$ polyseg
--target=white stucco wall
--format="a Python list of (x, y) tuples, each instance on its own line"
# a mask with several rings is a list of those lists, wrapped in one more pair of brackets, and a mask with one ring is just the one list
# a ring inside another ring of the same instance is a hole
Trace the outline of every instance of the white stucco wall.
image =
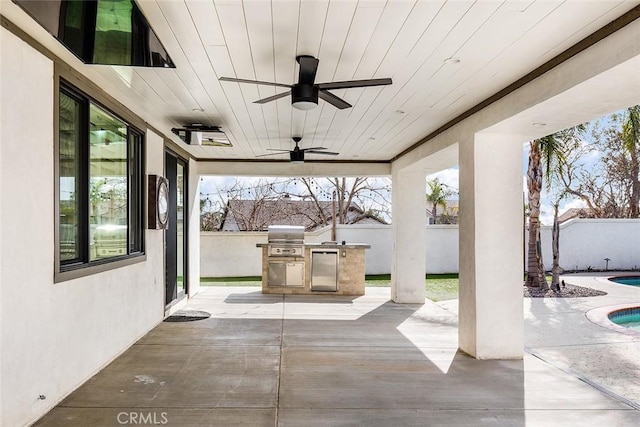
[(389, 274), (391, 271), (391, 256), (393, 232), (391, 225), (338, 225), (336, 235), (338, 241), (365, 243), (370, 244), (372, 248), (365, 250), (366, 274)]
[(458, 240), (459, 231), (457, 225), (433, 225), (427, 227), (426, 238), (426, 272), (434, 274), (458, 272), (459, 253), (459, 238)]
[[(569, 221), (561, 226), (561, 266), (568, 270), (578, 269), (584, 270), (589, 266), (602, 270), (605, 266), (604, 257), (610, 258), (609, 269), (640, 269), (640, 220), (622, 219), (580, 219)], [(234, 232), (217, 233), (213, 232), (201, 232), (200, 237), (201, 265), (200, 274), (204, 277), (261, 276), (261, 253), (255, 243), (267, 243), (267, 233), (253, 232), (240, 233)], [(391, 225), (337, 225), (337, 241), (367, 243), (371, 245), (371, 249), (366, 250), (366, 274), (389, 274), (391, 270), (392, 230)], [(426, 229), (426, 272), (433, 274), (458, 272), (459, 252), (458, 225), (428, 225)], [(543, 227), (541, 233), (545, 265), (546, 269), (551, 269), (551, 227)], [(330, 226), (318, 232), (305, 234), (305, 242), (318, 243), (330, 240)]]
[(261, 276), (262, 253), (261, 249), (256, 247), (256, 243), (267, 243), (267, 234), (263, 232), (200, 232), (200, 276), (205, 277), (222, 277)]
[[(389, 274), (391, 270), (391, 256), (393, 236), (392, 226), (388, 225), (340, 225), (337, 230), (338, 241), (356, 242), (367, 243), (371, 245), (371, 249), (366, 250), (366, 274)], [(458, 227), (454, 225), (430, 225), (425, 227), (426, 231), (426, 272), (433, 274), (458, 272)]]
[[(608, 266), (610, 270), (621, 269), (640, 269), (640, 220), (636, 219), (573, 219), (560, 225), (560, 266), (566, 270), (585, 270), (590, 266), (594, 269), (604, 269), (606, 265), (604, 258), (610, 258)], [(553, 262), (552, 253), (552, 227), (543, 226), (541, 230), (541, 235), (544, 265), (545, 269), (550, 270)], [(526, 233), (526, 243), (528, 243), (528, 233)]]
[[(0, 338), (2, 353), (0, 372), (2, 393), (0, 426), (19, 426), (33, 422), (133, 343), (162, 319), (164, 306), (162, 232), (146, 230), (147, 261), (74, 280), (54, 284), (54, 142), (54, 83), (52, 62), (1, 27), (1, 77), (0, 176), (2, 216), (0, 224), (1, 248), (0, 266), (1, 322)], [(147, 149), (147, 173), (162, 173), (162, 139), (149, 134)], [(47, 396), (45, 400), (38, 400), (39, 395)]]
[[(207, 277), (261, 276), (261, 251), (255, 244), (267, 242), (267, 232), (200, 232), (200, 247), (201, 259), (200, 276)], [(391, 270), (391, 255), (393, 231), (391, 225), (337, 225), (336, 240), (354, 243), (366, 243), (371, 245), (371, 249), (366, 249), (366, 274), (389, 274)], [(458, 228), (454, 225), (426, 226), (427, 244), (427, 273), (449, 273), (458, 271)], [(319, 243), (330, 240), (331, 228), (327, 227), (321, 230), (305, 234), (305, 243)]]

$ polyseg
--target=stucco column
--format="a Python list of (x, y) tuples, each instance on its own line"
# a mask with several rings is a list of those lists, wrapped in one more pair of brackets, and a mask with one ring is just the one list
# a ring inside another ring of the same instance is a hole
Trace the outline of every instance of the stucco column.
[(393, 301), (400, 303), (425, 303), (426, 244), (425, 240), (426, 228), (426, 173), (422, 171), (392, 171), (392, 203), (393, 251), (391, 283), (391, 297)]
[(522, 139), (513, 135), (479, 134), (459, 144), (460, 186), (460, 241), (459, 349), (479, 359), (517, 359), (523, 357), (523, 211)]

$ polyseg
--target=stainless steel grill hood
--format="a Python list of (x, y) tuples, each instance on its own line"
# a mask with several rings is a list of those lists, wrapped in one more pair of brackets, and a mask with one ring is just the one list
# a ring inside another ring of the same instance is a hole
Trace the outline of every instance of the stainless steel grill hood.
[(303, 226), (283, 225), (272, 225), (268, 227), (268, 239), (269, 243), (279, 243), (302, 244), (304, 240), (304, 232), (305, 230)]

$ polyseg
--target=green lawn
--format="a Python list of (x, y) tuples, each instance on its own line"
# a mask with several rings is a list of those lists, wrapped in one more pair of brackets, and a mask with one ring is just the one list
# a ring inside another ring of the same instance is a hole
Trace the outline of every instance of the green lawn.
[[(430, 274), (425, 281), (426, 297), (434, 301), (440, 301), (454, 299), (458, 298), (458, 274)], [(261, 286), (261, 277), (257, 276), (252, 276), (248, 277), (228, 277), (222, 278), (204, 277), (200, 279), (203, 286)], [(389, 287), (391, 282), (390, 275), (367, 275), (365, 279), (365, 285), (368, 287)]]
[[(433, 301), (440, 301), (454, 299), (458, 298), (458, 274), (428, 274), (425, 283), (426, 297)], [(365, 279), (366, 286), (377, 287), (389, 287), (391, 282), (390, 275), (367, 275)]]
[(224, 277), (220, 278), (214, 277), (201, 277), (200, 281), (202, 286), (261, 286), (261, 280), (262, 280), (260, 276), (248, 276), (246, 277)]
[(458, 298), (458, 289), (459, 283), (458, 274), (444, 274), (440, 275), (428, 275), (426, 281), (426, 294), (427, 298), (433, 301), (438, 301), (449, 300)]

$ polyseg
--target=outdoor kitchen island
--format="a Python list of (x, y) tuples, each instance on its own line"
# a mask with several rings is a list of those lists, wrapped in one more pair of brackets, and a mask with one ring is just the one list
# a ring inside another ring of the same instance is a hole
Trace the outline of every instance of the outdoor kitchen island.
[(299, 294), (344, 295), (355, 296), (364, 295), (365, 287), (365, 249), (371, 248), (369, 244), (328, 242), (308, 244), (304, 243), (304, 228), (293, 226), (269, 226), (269, 243), (255, 245), (262, 248), (262, 292), (266, 294)]

